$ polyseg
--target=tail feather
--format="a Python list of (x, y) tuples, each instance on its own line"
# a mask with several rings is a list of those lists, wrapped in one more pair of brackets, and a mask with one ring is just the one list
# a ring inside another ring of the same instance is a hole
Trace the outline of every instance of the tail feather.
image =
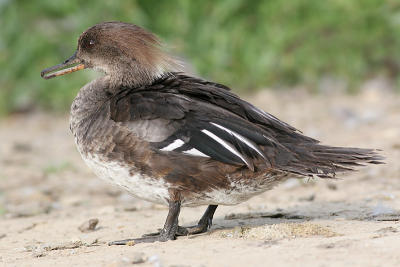
[(337, 147), (335, 147), (320, 145), (321, 144), (309, 143), (300, 148), (296, 146), (289, 148), (295, 156), (285, 167), (287, 171), (305, 176), (315, 176), (323, 178), (334, 178), (339, 173), (351, 171), (355, 171), (357, 167), (361, 167), (367, 164), (383, 164), (384, 157), (379, 154), (379, 150), (371, 149)]

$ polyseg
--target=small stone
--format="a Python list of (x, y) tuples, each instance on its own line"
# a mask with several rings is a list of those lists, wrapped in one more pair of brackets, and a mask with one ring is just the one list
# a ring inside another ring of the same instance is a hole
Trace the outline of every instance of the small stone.
[(138, 207), (136, 206), (127, 206), (123, 208), (123, 210), (129, 212), (133, 212), (138, 210)]
[(335, 244), (333, 243), (326, 243), (328, 244), (323, 244), (316, 246), (319, 248), (327, 249), (331, 249), (335, 247)]
[(134, 246), (135, 244), (135, 242), (134, 241), (130, 241), (125, 244), (128, 246)]
[(56, 250), (73, 249), (78, 248), (84, 245), (82, 241), (77, 238), (75, 238), (68, 242), (64, 242), (53, 244), (52, 243), (48, 249), (49, 250)]
[(306, 197), (301, 197), (300, 196), (299, 201), (306, 201), (311, 202), (315, 200), (315, 194), (312, 194)]
[(400, 150), (400, 143), (396, 143), (392, 145), (392, 148), (398, 150)]
[(143, 253), (139, 252), (134, 254), (131, 262), (133, 264), (138, 264), (143, 263), (147, 261), (147, 256)]
[(14, 151), (18, 152), (27, 153), (25, 152), (30, 152), (32, 149), (31, 145), (28, 143), (14, 143), (13, 147)]
[(42, 257), (46, 256), (46, 252), (51, 250), (50, 248), (49, 250), (49, 245), (43, 244), (39, 244), (41, 245), (32, 246), (28, 246), (26, 247), (26, 251), (32, 252), (32, 256), (38, 258), (38, 257)]
[(337, 190), (337, 185), (333, 183), (328, 183), (327, 185), (328, 189), (333, 190)]
[(85, 233), (90, 232), (95, 230), (97, 225), (99, 221), (96, 217), (85, 222), (77, 228), (82, 232)]
[(83, 245), (87, 247), (96, 246), (100, 245), (101, 244), (106, 242), (102, 241), (104, 242), (100, 242), (98, 237), (94, 237), (90, 235), (83, 235), (79, 237), (80, 241), (82, 241)]
[(34, 251), (32, 254), (32, 256), (37, 258), (46, 256), (45, 252), (43, 251)]

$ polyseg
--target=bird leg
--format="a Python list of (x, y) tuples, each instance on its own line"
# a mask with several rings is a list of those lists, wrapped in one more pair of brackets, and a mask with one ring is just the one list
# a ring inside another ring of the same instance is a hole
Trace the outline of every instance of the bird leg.
[(206, 232), (211, 227), (212, 223), (213, 216), (218, 206), (216, 205), (209, 205), (205, 212), (199, 221), (197, 225), (188, 227), (184, 227), (178, 226), (178, 229), (176, 235), (178, 236), (182, 236), (198, 234)]
[[(184, 236), (198, 234), (206, 232), (210, 227), (211, 227), (212, 223), (213, 216), (218, 206), (216, 205), (209, 205), (207, 209), (199, 221), (197, 225), (193, 226), (187, 227), (178, 226), (176, 233), (176, 236)], [(159, 236), (163, 229), (160, 229), (158, 232), (152, 233), (147, 234), (143, 235), (143, 238), (154, 237)]]
[(180, 201), (169, 201), (169, 211), (163, 229), (159, 233), (152, 235), (144, 236), (140, 238), (129, 239), (114, 241), (109, 243), (109, 245), (125, 245), (141, 243), (150, 243), (158, 241), (163, 242), (170, 240), (175, 240), (177, 235), (178, 227), (178, 219), (181, 205)]

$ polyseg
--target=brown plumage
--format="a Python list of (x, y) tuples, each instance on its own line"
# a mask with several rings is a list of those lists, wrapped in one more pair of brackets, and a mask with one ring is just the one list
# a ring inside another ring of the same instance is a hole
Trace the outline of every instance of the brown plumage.
[[(125, 244), (130, 241), (141, 242), (166, 241), (182, 235), (204, 232), (211, 226), (211, 220), (218, 204), (230, 205), (237, 204), (269, 189), (289, 177), (319, 176), (323, 178), (334, 177), (337, 173), (351, 170), (366, 163), (379, 164), (383, 158), (372, 149), (333, 147), (321, 145), (318, 141), (304, 135), (296, 129), (236, 96), (226, 86), (196, 78), (177, 71), (179, 64), (163, 51), (159, 41), (154, 35), (135, 25), (119, 22), (105, 22), (91, 27), (80, 36), (75, 54), (63, 63), (42, 71), (42, 77), (51, 78), (85, 68), (93, 68), (103, 71), (106, 75), (89, 83), (80, 90), (71, 107), (71, 128), (79, 151), (85, 161), (97, 175), (123, 187), (136, 196), (150, 201), (168, 204), (170, 209), (164, 228), (159, 234), (136, 239), (117, 241), (111, 244)], [(178, 226), (178, 217), (181, 206), (210, 205), (196, 227), (186, 228)]]

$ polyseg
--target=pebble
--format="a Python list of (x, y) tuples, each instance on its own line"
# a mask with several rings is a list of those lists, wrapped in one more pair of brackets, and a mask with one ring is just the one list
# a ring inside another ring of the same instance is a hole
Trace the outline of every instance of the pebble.
[(137, 209), (139, 208), (135, 205), (130, 205), (132, 206), (127, 206), (123, 207), (123, 211), (132, 212), (139, 210)]
[(337, 190), (338, 188), (336, 184), (332, 183), (328, 183), (327, 185), (328, 189), (333, 190)]
[(311, 202), (315, 200), (315, 194), (312, 194), (306, 197), (301, 197), (300, 196), (299, 201), (306, 201)]
[(91, 232), (97, 229), (96, 228), (96, 227), (99, 221), (97, 218), (94, 218), (87, 221), (86, 221), (78, 227), (79, 230), (84, 233)]
[(13, 150), (17, 152), (26, 153), (32, 151), (32, 147), (31, 144), (27, 143), (21, 143), (17, 142), (13, 144)]

